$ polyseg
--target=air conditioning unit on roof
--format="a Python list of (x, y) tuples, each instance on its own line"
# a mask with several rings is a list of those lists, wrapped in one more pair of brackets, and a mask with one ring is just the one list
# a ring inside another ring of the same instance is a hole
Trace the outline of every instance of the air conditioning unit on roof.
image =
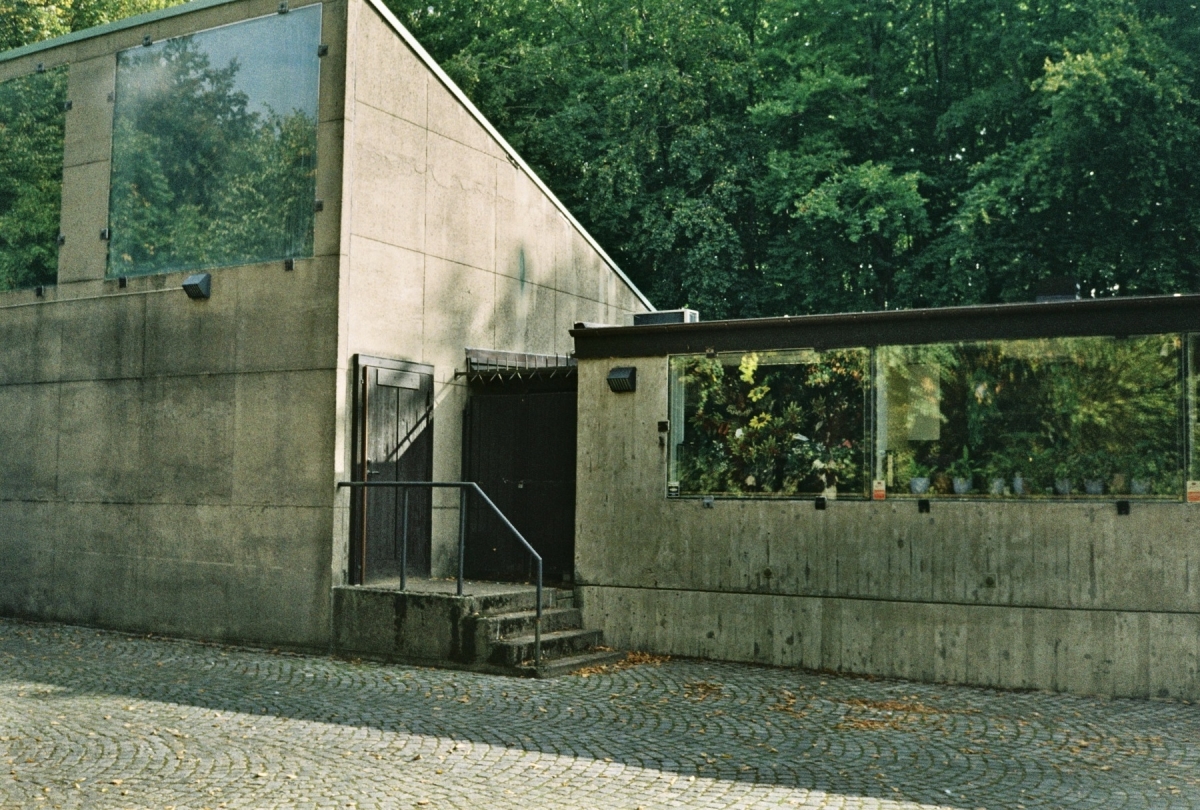
[(686, 323), (697, 323), (700, 319), (698, 311), (691, 309), (675, 309), (673, 310), (661, 310), (652, 312), (635, 314), (633, 322), (635, 326), (642, 325), (652, 325)]

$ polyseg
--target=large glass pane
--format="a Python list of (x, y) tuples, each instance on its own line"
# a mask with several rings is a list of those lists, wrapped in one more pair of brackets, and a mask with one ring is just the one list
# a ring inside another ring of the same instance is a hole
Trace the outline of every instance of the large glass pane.
[(66, 66), (0, 83), (0, 291), (55, 283), (57, 275), (57, 238), (60, 226), (65, 120), (65, 103), (67, 99), (67, 70)]
[(312, 255), (321, 6), (316, 5), (121, 52), (118, 57), (110, 213), (110, 276), (129, 275), (222, 266)]
[(1078, 497), (1095, 496), (1180, 497), (1183, 488), (1182, 449), (1180, 430), (1182, 338), (1176, 334), (1126, 338), (1089, 337), (879, 348), (877, 364), (876, 477), (886, 481), (889, 491), (900, 494)]
[(680, 494), (751, 494), (755, 495), (840, 494), (864, 495), (866, 490), (865, 450), (867, 435), (866, 409), (870, 356), (866, 348), (819, 352), (807, 350), (672, 357), (671, 362), (671, 482), (678, 483)]
[[(1189, 424), (1188, 429), (1188, 446), (1189, 458), (1187, 466), (1187, 481), (1192, 482), (1200, 482), (1200, 335), (1192, 334), (1188, 336), (1188, 369), (1187, 380)], [(1198, 497), (1197, 493), (1189, 491), (1188, 500)]]

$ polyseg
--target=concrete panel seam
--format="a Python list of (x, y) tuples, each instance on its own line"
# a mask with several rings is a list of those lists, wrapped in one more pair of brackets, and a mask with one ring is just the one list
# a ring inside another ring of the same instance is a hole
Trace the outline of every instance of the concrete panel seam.
[(824, 599), (876, 603), (966, 607), (1002, 610), (1032, 610), (1065, 611), (1084, 613), (1108, 613), (1193, 616), (1200, 615), (1200, 611), (1188, 611), (1171, 609), (1116, 608), (1029, 604), (1023, 603), (997, 603), (903, 599), (880, 597), (843, 595), (823, 593), (789, 593), (742, 590), (722, 590), (703, 588), (674, 588), (596, 583), (592, 582), (576, 581), (576, 587), (591, 587), (633, 591), (731, 596), (800, 599)]

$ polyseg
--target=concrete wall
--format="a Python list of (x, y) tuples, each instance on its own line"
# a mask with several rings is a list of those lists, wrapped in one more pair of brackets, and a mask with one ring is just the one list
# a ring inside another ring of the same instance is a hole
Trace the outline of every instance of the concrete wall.
[(70, 64), (66, 139), (59, 283), (39, 299), (32, 291), (0, 292), (0, 533), (0, 613), (182, 635), (323, 648), (328, 642), (337, 338), (341, 175), (340, 129), (345, 1), (324, 3), (322, 36), (331, 49), (322, 66), (317, 191), (326, 209), (316, 217), (315, 258), (297, 261), (291, 273), (279, 262), (213, 270), (212, 299), (192, 302), (181, 290), (182, 273), (130, 278), (125, 289), (106, 277), (106, 244), (98, 237), (106, 223), (116, 51), (139, 45), (146, 34), (156, 40), (275, 12), (276, 0), (245, 0), (195, 11), (0, 62), (0, 80), (61, 64)]
[[(580, 361), (576, 560), (586, 627), (603, 628), (607, 644), (662, 653), (1004, 687), (1053, 689), (1088, 694), (1199, 699), (1200, 689), (1200, 506), (1134, 502), (1130, 516), (1118, 516), (1112, 503), (1007, 503), (933, 501), (930, 514), (919, 514), (912, 500), (830, 502), (826, 511), (816, 511), (811, 500), (717, 500), (710, 510), (698, 499), (666, 499), (666, 449), (660, 443), (657, 422), (668, 418), (666, 357)], [(637, 365), (638, 391), (612, 395), (603, 377), (615, 365)]]
[[(454, 374), (465, 367), (465, 347), (565, 354), (572, 348), (567, 330), (577, 321), (620, 323), (648, 308), (591, 241), (432, 64), (390, 13), (371, 0), (350, 0), (344, 132), (346, 156), (343, 195), (349, 203), (342, 215), (342, 263), (339, 347), (339, 474), (348, 477), (351, 461), (352, 360), (356, 353), (431, 364), (435, 367), (434, 478), (457, 481), (461, 471), (461, 419), (466, 400), (466, 384)], [(433, 566), (439, 576), (451, 573), (457, 541), (458, 494), (439, 490), (435, 501)], [(335, 537), (335, 581), (345, 581), (348, 496), (344, 496)]]

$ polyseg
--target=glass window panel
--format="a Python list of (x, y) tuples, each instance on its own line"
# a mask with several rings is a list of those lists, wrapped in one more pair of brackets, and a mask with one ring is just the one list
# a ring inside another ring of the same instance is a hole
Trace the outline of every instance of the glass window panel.
[(56, 283), (58, 262), (57, 237), (60, 229), (66, 100), (68, 70), (66, 66), (0, 83), (0, 291)]
[(321, 7), (313, 4), (286, 14), (273, 15), (121, 52), (118, 57), (110, 213), (109, 276), (118, 276), (224, 266), (312, 255)]
[(875, 475), (887, 482), (889, 491), (901, 494), (1074, 497), (1089, 496), (1180, 497), (1183, 487), (1180, 421), (1182, 339), (1176, 334), (1126, 338), (1092, 337), (878, 348), (876, 382), (877, 434)]
[(1200, 481), (1200, 335), (1193, 334), (1188, 336), (1189, 345), (1188, 352), (1188, 371), (1187, 380), (1189, 424), (1188, 429), (1188, 449), (1189, 457), (1186, 477), (1188, 481)]
[(867, 393), (870, 376), (870, 353), (866, 348), (818, 352), (810, 350), (721, 354), (715, 357), (681, 356), (671, 358), (671, 482), (678, 482), (681, 494), (731, 494), (754, 495), (840, 494), (866, 495)]

